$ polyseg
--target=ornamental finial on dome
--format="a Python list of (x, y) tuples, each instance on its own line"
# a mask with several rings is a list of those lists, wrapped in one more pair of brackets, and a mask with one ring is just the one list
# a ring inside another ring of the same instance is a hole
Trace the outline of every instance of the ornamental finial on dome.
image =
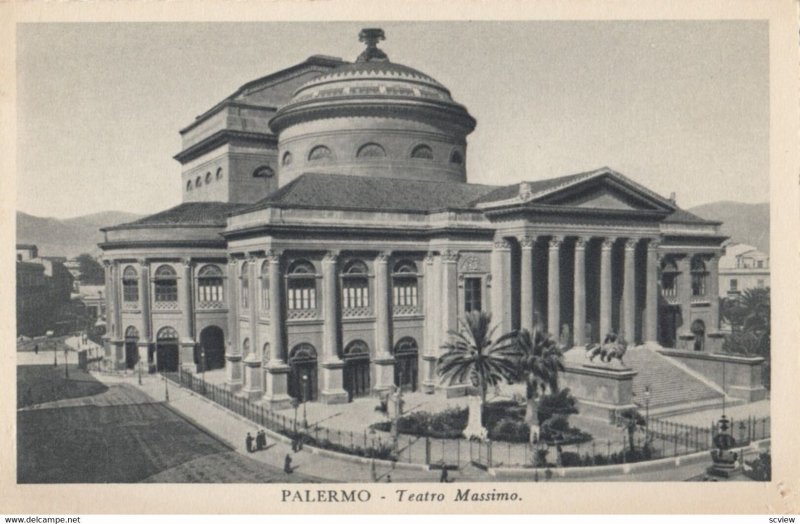
[(356, 62), (383, 61), (388, 61), (388, 56), (381, 50), (376, 47), (379, 41), (385, 40), (385, 32), (380, 28), (363, 28), (359, 34), (359, 41), (365, 43), (367, 47), (358, 57)]

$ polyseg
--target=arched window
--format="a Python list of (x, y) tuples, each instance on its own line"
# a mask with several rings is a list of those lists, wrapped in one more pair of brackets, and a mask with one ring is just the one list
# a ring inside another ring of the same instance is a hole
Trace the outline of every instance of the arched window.
[(267, 166), (259, 166), (253, 173), (253, 178), (263, 178), (268, 179), (274, 177), (274, 171), (271, 167)]
[(240, 297), (240, 302), (242, 309), (249, 309), (249, 293), (250, 289), (249, 268), (249, 263), (245, 261), (242, 263), (240, 271), (240, 290), (241, 288)]
[(188, 191), (192, 190), (192, 181), (190, 180), (187, 181), (186, 190)]
[(674, 259), (669, 258), (662, 262), (661, 282), (662, 288), (662, 294), (666, 297), (677, 297), (677, 286), (679, 275), (678, 269)]
[(413, 261), (407, 260), (400, 260), (394, 267), (392, 275), (393, 287), (393, 300), (394, 306), (410, 306), (415, 307), (418, 305), (417, 266)]
[(271, 358), (270, 346), (269, 342), (268, 342), (263, 345), (262, 352), (262, 362), (265, 364), (269, 362)]
[(433, 152), (430, 146), (424, 144), (420, 144), (413, 148), (411, 155), (411, 158), (422, 159), (426, 159), (430, 160), (433, 159)]
[(376, 143), (368, 143), (361, 146), (358, 150), (356, 156), (359, 158), (381, 158), (386, 157), (386, 153), (384, 148), (380, 145)]
[(132, 340), (137, 340), (139, 337), (139, 333), (136, 327), (132, 326), (130, 326), (126, 329), (125, 334), (125, 339)]
[(217, 169), (216, 174), (216, 180), (221, 180), (223, 176), (223, 170), (221, 167)]
[(289, 310), (309, 310), (316, 309), (316, 274), (314, 266), (309, 262), (305, 260), (299, 260), (292, 263), (287, 274), (287, 305)]
[(202, 183), (202, 179), (201, 176), (197, 176), (195, 180), (195, 188), (197, 188), (201, 187)]
[(331, 159), (332, 153), (330, 149), (326, 146), (322, 145), (318, 145), (311, 149), (308, 156), (308, 160), (312, 162), (318, 162), (327, 161)]
[(342, 273), (342, 296), (343, 308), (347, 309), (358, 308), (365, 308), (369, 307), (368, 279), (367, 278), (368, 272), (366, 264), (360, 260), (350, 260), (344, 267)]
[(208, 184), (210, 183), (212, 179), (212, 175), (211, 172), (207, 172), (206, 176), (205, 177), (205, 183)]
[(367, 345), (364, 341), (360, 340), (356, 340), (351, 342), (344, 348), (343, 355), (343, 359), (356, 359), (369, 358), (369, 349)]
[(242, 343), (242, 352), (244, 356), (247, 356), (250, 352), (250, 342), (249, 338), (245, 338)]
[(463, 163), (463, 156), (460, 152), (456, 150), (451, 153), (450, 159), (450, 163), (457, 165), (462, 165)]
[(163, 265), (158, 267), (154, 275), (155, 297), (155, 302), (177, 302), (178, 296), (177, 275), (174, 269), (168, 265)]
[(270, 306), (269, 299), (269, 288), (270, 284), (269, 279), (269, 261), (265, 261), (261, 266), (260, 275), (260, 306), (262, 311), (268, 311)]
[(306, 361), (313, 361), (317, 359), (317, 352), (313, 345), (306, 343), (300, 343), (291, 350), (289, 357), (289, 362)]
[(217, 302), (221, 303), (223, 300), (223, 274), (221, 269), (215, 265), (205, 265), (198, 271), (198, 302)]
[(138, 302), (139, 298), (138, 279), (138, 274), (135, 268), (131, 266), (127, 266), (124, 270), (122, 279), (123, 293), (123, 302)]
[(691, 259), (691, 274), (692, 292), (693, 296), (706, 296), (706, 282), (708, 273), (707, 272), (705, 262), (701, 256), (697, 255)]
[(173, 327), (167, 326), (160, 329), (157, 334), (157, 341), (177, 341), (179, 337), (177, 332)]
[(293, 157), (291, 152), (287, 151), (288, 152), (285, 152), (282, 158), (282, 165), (284, 166), (288, 166), (292, 163)]

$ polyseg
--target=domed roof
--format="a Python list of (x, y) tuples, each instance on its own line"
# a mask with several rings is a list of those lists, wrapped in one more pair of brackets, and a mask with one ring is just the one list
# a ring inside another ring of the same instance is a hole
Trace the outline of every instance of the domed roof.
[(280, 109), (270, 123), (270, 127), (277, 133), (289, 126), (302, 121), (338, 116), (378, 116), (391, 113), (394, 117), (404, 113), (420, 116), (424, 113), (462, 129), (466, 135), (474, 129), (475, 121), (463, 106), (453, 101), (450, 90), (430, 76), (413, 68), (389, 61), (387, 55), (377, 47), (377, 41), (385, 39), (382, 29), (363, 29), (358, 37), (368, 45), (355, 62), (342, 65), (302, 85), (294, 94), (290, 102)]

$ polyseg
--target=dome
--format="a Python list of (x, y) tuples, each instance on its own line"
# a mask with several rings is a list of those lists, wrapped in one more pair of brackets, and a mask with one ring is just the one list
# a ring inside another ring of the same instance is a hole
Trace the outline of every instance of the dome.
[[(456, 103), (446, 87), (430, 76), (416, 69), (390, 61), (388, 57), (376, 44), (385, 37), (381, 29), (363, 29), (359, 37), (367, 46), (354, 63), (347, 63), (309, 81), (296, 90), (289, 102), (278, 110), (269, 125), (279, 138), (279, 152), (282, 162), (279, 184), (283, 185), (306, 170), (434, 180), (465, 180), (465, 158), (466, 136), (474, 130), (476, 122), (463, 105)], [(372, 144), (368, 161), (358, 154), (366, 143)], [(426, 163), (420, 161), (421, 156), (413, 153), (415, 147), (424, 147)], [(382, 149), (386, 154), (375, 154)]]

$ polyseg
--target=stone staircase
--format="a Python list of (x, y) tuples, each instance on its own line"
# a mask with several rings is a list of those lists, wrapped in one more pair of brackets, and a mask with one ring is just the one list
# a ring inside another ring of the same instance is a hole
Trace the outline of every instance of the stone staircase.
[[(630, 347), (624, 357), (625, 364), (638, 373), (633, 381), (633, 401), (644, 409), (646, 402), (645, 388), (650, 388), (649, 405), (649, 411), (651, 415), (665, 416), (711, 408), (722, 404), (724, 393), (719, 386), (676, 361), (660, 354), (646, 346)], [(726, 400), (729, 406), (736, 402), (729, 397)]]

